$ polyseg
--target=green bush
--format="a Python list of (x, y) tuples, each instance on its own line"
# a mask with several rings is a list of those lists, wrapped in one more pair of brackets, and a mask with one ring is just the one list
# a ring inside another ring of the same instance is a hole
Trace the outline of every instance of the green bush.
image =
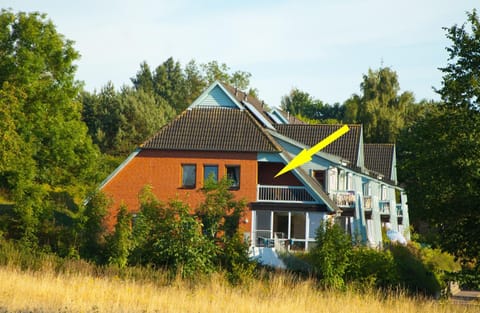
[(133, 237), (134, 247), (130, 260), (133, 264), (152, 265), (158, 268), (166, 268), (173, 277), (178, 274), (183, 278), (191, 278), (214, 271), (214, 259), (217, 253), (215, 244), (202, 234), (200, 222), (189, 212), (191, 208), (179, 201), (172, 201), (166, 205), (159, 202), (152, 193), (150, 188), (145, 188), (140, 197), (141, 207), (133, 227)]
[(339, 225), (328, 223), (321, 223), (321, 224), (317, 231), (316, 240), (316, 245), (309, 254), (309, 258), (315, 272), (318, 276), (322, 285), (328, 288), (340, 289), (345, 286), (344, 275), (350, 263), (350, 257), (352, 253), (352, 243), (351, 239)]
[(379, 287), (386, 288), (395, 286), (399, 283), (399, 279), (395, 262), (393, 257), (390, 251), (381, 251), (359, 246), (352, 250), (350, 262), (345, 274), (346, 280), (350, 282), (358, 283), (365, 287)]
[(392, 245), (389, 249), (393, 256), (399, 277), (399, 281), (401, 285), (411, 292), (416, 294), (419, 293), (429, 296), (439, 296), (442, 288), (442, 284), (431, 269), (426, 265), (418, 255), (418, 250), (414, 247), (410, 246)]

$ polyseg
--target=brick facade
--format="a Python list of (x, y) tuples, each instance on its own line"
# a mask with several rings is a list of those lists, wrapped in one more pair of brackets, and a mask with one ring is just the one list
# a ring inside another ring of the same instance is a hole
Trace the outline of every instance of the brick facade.
[[(125, 204), (131, 212), (136, 212), (139, 208), (138, 194), (144, 186), (151, 185), (153, 192), (159, 200), (166, 202), (170, 199), (176, 198), (187, 203), (194, 208), (205, 199), (200, 189), (203, 187), (204, 165), (218, 165), (218, 174), (220, 178), (226, 176), (226, 166), (231, 165), (240, 166), (240, 188), (231, 192), (239, 199), (245, 198), (249, 203), (255, 201), (257, 194), (257, 153), (251, 153), (182, 151), (141, 150), (121, 171), (103, 186), (102, 190), (113, 199), (111, 218), (106, 222), (109, 228), (113, 228), (115, 212), (121, 204)], [(196, 187), (191, 189), (182, 188), (182, 164), (196, 164)], [(250, 231), (251, 213), (249, 210), (241, 224), (241, 230)]]

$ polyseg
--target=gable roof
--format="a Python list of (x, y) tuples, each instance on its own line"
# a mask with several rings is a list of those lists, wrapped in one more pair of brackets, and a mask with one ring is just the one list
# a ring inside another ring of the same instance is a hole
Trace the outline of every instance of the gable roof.
[(194, 108), (185, 111), (171, 122), (162, 128), (159, 132), (144, 143), (141, 147), (145, 149), (175, 150), (208, 151), (237, 152), (279, 152), (280, 148), (272, 138), (246, 110), (231, 109), (225, 108), (210, 108), (206, 109), (198, 108)]
[(392, 180), (392, 175), (394, 155), (395, 151), (394, 144), (364, 144), (364, 157), (365, 167), (370, 170), (374, 171), (383, 175), (387, 180)]
[[(308, 146), (313, 146), (341, 127), (343, 125), (323, 124), (316, 125), (300, 124), (280, 124), (275, 126), (277, 132), (283, 135)], [(361, 125), (348, 125), (351, 130), (339, 138), (323, 149), (324, 152), (338, 156), (350, 162), (352, 167), (357, 167), (358, 161), (361, 138)]]

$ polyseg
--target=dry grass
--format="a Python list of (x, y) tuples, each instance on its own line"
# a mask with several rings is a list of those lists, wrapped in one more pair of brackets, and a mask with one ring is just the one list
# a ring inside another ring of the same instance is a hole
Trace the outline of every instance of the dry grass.
[(295, 282), (286, 275), (277, 275), (268, 282), (257, 281), (246, 287), (231, 287), (221, 276), (215, 276), (207, 282), (191, 287), (179, 280), (168, 287), (146, 282), (125, 281), (114, 277), (104, 278), (81, 274), (56, 274), (52, 271), (27, 272), (11, 267), (0, 267), (0, 312), (174, 312), (289, 312), (328, 312), (383, 313), (396, 312), (400, 313), (427, 312), (478, 312), (478, 307), (468, 307), (408, 298), (401, 294), (386, 296), (372, 292), (364, 294), (352, 292), (328, 292), (317, 290), (311, 281)]

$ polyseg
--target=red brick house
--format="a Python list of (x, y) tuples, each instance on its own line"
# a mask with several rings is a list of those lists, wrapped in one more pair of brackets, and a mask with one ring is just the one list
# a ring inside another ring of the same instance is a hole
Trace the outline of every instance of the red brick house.
[[(240, 227), (254, 246), (263, 245), (277, 245), (287, 241), (294, 247), (306, 250), (314, 242), (315, 232), (321, 221), (336, 215), (347, 231), (374, 246), (381, 244), (381, 227), (387, 223), (392, 228), (408, 235), (408, 211), (405, 192), (396, 185), (395, 150), (385, 146), (363, 145), (362, 125), (350, 125), (350, 131), (313, 157), (312, 161), (286, 174), (274, 178), (276, 173), (303, 149), (313, 146), (342, 125), (308, 125), (278, 110), (266, 111), (260, 101), (229, 86), (217, 82), (212, 85), (182, 113), (139, 147), (101, 184), (100, 189), (113, 198), (115, 208), (124, 203), (133, 212), (139, 208), (138, 194), (145, 185), (151, 185), (156, 196), (163, 201), (176, 197), (195, 207), (204, 199), (200, 191), (206, 178), (211, 175), (217, 178), (227, 176), (234, 181), (232, 191), (238, 199), (243, 198), (247, 200), (249, 209)], [(397, 198), (403, 199), (400, 203), (396, 203)]]

